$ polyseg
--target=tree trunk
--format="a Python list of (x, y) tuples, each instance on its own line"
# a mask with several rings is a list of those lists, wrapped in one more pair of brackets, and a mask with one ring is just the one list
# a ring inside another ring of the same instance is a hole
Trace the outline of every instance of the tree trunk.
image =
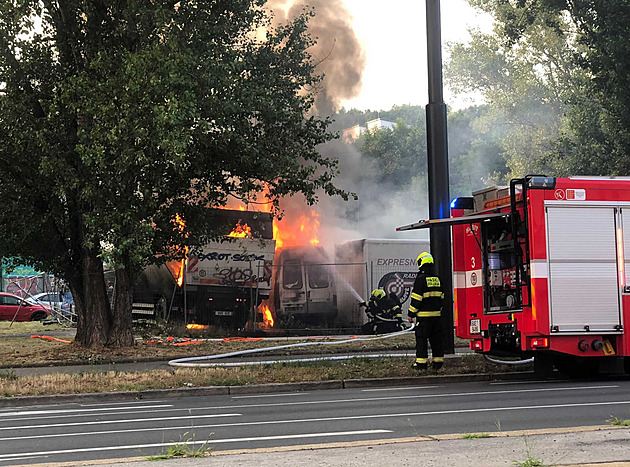
[(101, 260), (95, 252), (88, 252), (82, 260), (81, 297), (76, 304), (76, 309), (78, 317), (77, 324), (76, 342), (86, 347), (96, 347), (103, 346), (108, 343), (111, 330), (111, 312), (107, 295), (103, 265)]
[(116, 276), (112, 328), (109, 338), (108, 345), (119, 347), (126, 346), (131, 346), (135, 344), (132, 328), (132, 313), (133, 287), (131, 275), (128, 269), (117, 269), (115, 272)]

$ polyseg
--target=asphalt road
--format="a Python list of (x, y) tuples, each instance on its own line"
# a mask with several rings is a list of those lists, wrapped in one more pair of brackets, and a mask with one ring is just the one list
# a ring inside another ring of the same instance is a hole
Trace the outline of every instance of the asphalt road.
[(125, 402), (33, 406), (0, 410), (0, 465), (63, 462), (78, 462), (82, 460), (146, 456), (162, 453), (171, 445), (185, 441), (199, 446), (206, 442), (216, 450), (226, 450), (389, 438), (397, 438), (450, 433), (473, 433), (542, 428), (601, 425), (612, 416), (630, 419), (630, 381), (601, 381), (579, 382), (562, 381), (540, 382), (524, 382), (465, 383), (384, 388), (318, 391), (297, 393), (218, 396)]

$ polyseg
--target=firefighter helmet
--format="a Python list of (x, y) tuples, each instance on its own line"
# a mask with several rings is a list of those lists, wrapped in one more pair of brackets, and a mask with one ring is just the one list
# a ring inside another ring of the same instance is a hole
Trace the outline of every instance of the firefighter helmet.
[(434, 264), (434, 262), (433, 258), (431, 254), (427, 252), (422, 252), (417, 258), (417, 264), (419, 268), (426, 264)]
[(372, 291), (371, 296), (372, 299), (379, 300), (385, 297), (386, 295), (385, 291), (382, 289), (376, 289)]

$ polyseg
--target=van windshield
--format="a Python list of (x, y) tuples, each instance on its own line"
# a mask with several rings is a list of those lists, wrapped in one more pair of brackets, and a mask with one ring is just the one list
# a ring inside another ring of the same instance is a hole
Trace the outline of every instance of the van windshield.
[(283, 270), (283, 280), (284, 288), (289, 289), (300, 289), (303, 287), (302, 276), (302, 272), (301, 263), (294, 261), (288, 261), (284, 263)]

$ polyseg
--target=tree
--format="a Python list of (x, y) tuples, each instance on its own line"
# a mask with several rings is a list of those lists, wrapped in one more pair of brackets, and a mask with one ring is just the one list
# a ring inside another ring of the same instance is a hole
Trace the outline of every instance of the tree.
[[(630, 2), (626, 0), (599, 1), (593, 0), (470, 0), (472, 4), (492, 14), (496, 20), (495, 34), (491, 37), (506, 54), (521, 54), (525, 49), (535, 65), (535, 77), (544, 79), (545, 87), (555, 90), (556, 101), (561, 105), (561, 112), (547, 112), (553, 123), (547, 142), (538, 155), (521, 158), (555, 175), (581, 174), (602, 175), (628, 174), (630, 170), (630, 162), (627, 155), (630, 150), (630, 98), (626, 90), (630, 79), (625, 71), (630, 65), (630, 59), (627, 53), (627, 44), (630, 37)], [(536, 138), (524, 138), (525, 144), (537, 141), (541, 135)], [(549, 80), (548, 76), (557, 76), (555, 80)]]
[[(514, 44), (508, 43), (500, 28), (495, 28), (494, 34), (485, 34), (478, 30), (471, 31), (472, 39), (469, 44), (451, 44), (450, 57), (446, 67), (447, 81), (456, 92), (481, 91), (488, 105), (488, 110), (485, 114), (486, 126), (501, 130), (500, 144), (508, 168), (507, 179), (529, 173), (549, 172), (552, 168), (549, 159), (549, 154), (560, 134), (563, 114), (568, 110), (567, 100), (573, 95), (580, 71), (572, 61), (573, 49), (559, 30), (560, 26), (551, 27), (542, 19), (523, 31), (521, 40)], [(488, 1), (473, 2), (482, 5), (497, 18), (499, 9), (507, 16), (505, 5)]]
[(362, 153), (374, 161), (377, 169), (377, 182), (387, 184), (391, 186), (405, 186), (409, 184), (413, 176), (427, 173), (426, 144), (426, 130), (424, 125), (415, 124), (407, 125), (402, 119), (398, 119), (393, 129), (385, 128), (367, 132), (363, 139), (361, 149)]
[[(264, 0), (118, 2), (111, 4), (96, 0), (68, 0), (61, 2), (25, 0), (0, 0), (0, 107), (0, 195), (7, 205), (0, 214), (1, 255), (17, 256), (66, 280), (72, 290), (78, 315), (77, 342), (85, 346), (131, 345), (131, 290), (134, 276), (146, 264), (184, 255), (185, 247), (195, 247), (224, 233), (210, 207), (224, 206), (229, 196), (245, 197), (263, 194), (276, 204), (280, 196), (300, 192), (312, 203), (319, 189), (330, 195), (346, 195), (332, 184), (337, 162), (320, 156), (315, 146), (332, 138), (325, 130), (330, 121), (307, 116), (314, 99), (306, 90), (318, 82), (307, 49), (313, 44), (307, 33), (309, 10), (285, 26), (271, 28)], [(104, 260), (116, 269), (115, 303), (110, 308), (103, 273)]]

